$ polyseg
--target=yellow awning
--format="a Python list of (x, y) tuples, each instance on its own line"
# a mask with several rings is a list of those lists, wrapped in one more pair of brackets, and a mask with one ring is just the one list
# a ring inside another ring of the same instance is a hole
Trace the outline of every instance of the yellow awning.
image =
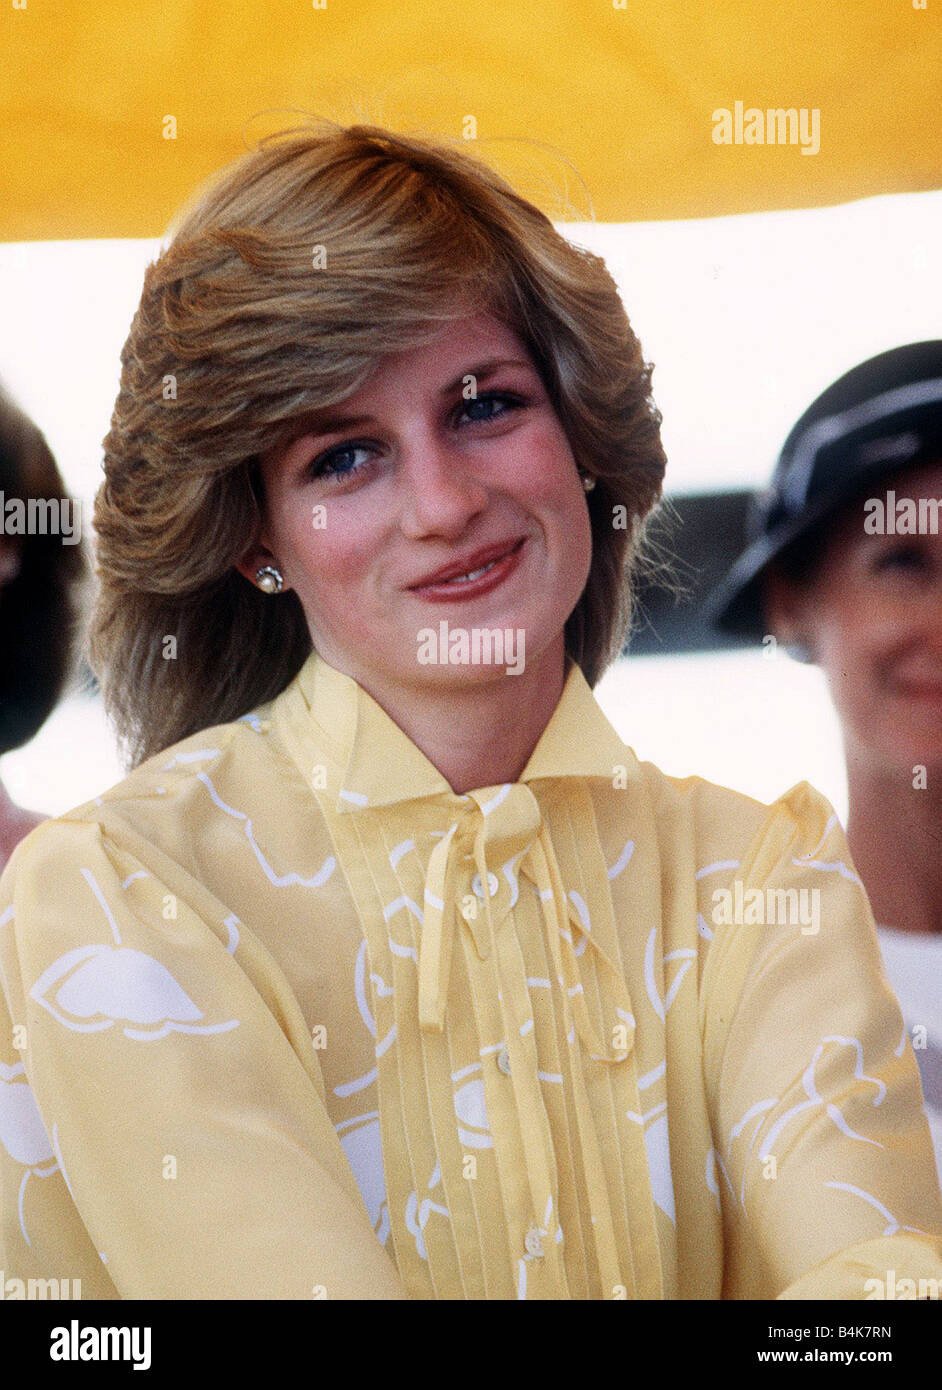
[(942, 183), (942, 0), (640, 0), (240, 0), (6, 0), (0, 14), (0, 239), (156, 237), (200, 180), (266, 132), (311, 112), (341, 121), (366, 120), (401, 130), (465, 139), (553, 217), (613, 221), (679, 218), (834, 203), (873, 194), (938, 188)]

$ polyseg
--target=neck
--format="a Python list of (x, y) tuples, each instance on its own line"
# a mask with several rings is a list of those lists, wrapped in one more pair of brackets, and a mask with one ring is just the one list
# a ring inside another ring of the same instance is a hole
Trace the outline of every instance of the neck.
[(517, 781), (560, 700), (565, 678), (564, 638), (562, 632), (548, 649), (518, 675), (495, 675), (493, 680), (456, 687), (387, 687), (348, 671), (439, 770), (455, 793)]
[(910, 767), (889, 768), (875, 765), (845, 745), (849, 794), (848, 841), (854, 861), (867, 891), (877, 922), (905, 931), (942, 933), (942, 768), (928, 767), (926, 789), (913, 788), (914, 773)]

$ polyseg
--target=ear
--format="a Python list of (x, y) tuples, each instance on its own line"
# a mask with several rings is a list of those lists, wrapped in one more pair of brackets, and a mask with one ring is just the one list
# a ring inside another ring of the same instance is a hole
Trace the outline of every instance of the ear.
[(807, 641), (809, 595), (802, 587), (784, 575), (773, 562), (764, 573), (762, 584), (765, 619), (768, 629), (785, 646)]
[[(279, 569), (282, 574), (285, 574), (275, 555), (267, 543), (267, 536), (263, 530), (256, 542), (234, 566), (253, 586), (257, 587), (257, 573), (260, 568), (269, 565)], [(291, 589), (286, 579), (281, 593), (286, 593)]]

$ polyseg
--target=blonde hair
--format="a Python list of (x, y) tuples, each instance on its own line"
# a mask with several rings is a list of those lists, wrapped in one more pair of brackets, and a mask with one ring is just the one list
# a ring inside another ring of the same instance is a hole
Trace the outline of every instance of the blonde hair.
[(341, 127), (325, 121), (270, 138), (214, 178), (179, 217), (168, 246), (146, 272), (141, 300), (122, 354), (122, 379), (105, 448), (105, 478), (95, 502), (99, 590), (88, 649), (131, 766), (201, 728), (237, 718), (282, 691), (312, 650), (304, 615), (295, 593), (266, 597), (233, 568), (255, 542), (260, 524), (259, 456), (300, 433), (304, 414), (336, 404), (361, 386), (383, 356), (418, 344), (465, 312), (489, 310), (526, 342), (580, 466), (599, 480), (589, 498), (594, 554), (586, 588), (566, 627), (566, 647), (592, 685), (620, 651), (630, 622), (629, 572), (644, 518), (660, 496), (665, 462), (647, 366), (603, 259), (572, 244), (496, 173), (458, 148), (365, 125)]

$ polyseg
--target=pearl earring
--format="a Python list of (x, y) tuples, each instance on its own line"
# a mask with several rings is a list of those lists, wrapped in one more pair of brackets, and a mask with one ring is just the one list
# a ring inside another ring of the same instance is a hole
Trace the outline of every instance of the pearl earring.
[(282, 591), (283, 585), (283, 577), (277, 568), (270, 566), (265, 566), (258, 569), (256, 573), (256, 581), (259, 588), (267, 594), (276, 594)]
[(580, 471), (580, 475), (582, 479), (582, 484), (585, 491), (589, 492), (595, 488), (596, 484), (596, 478), (581, 470)]

